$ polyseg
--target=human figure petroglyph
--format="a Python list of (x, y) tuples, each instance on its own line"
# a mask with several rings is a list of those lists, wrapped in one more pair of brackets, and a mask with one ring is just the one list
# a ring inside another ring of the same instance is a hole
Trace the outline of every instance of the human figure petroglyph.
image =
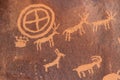
[(15, 36), (16, 41), (15, 42), (15, 47), (20, 47), (18, 48), (26, 47), (26, 43), (30, 40), (28, 38), (24, 36), (25, 37), (19, 36), (21, 37)]
[(81, 79), (83, 74), (83, 77), (86, 77), (85, 72), (86, 70), (87, 72), (88, 70), (89, 74), (94, 74), (93, 67), (97, 66), (99, 69), (101, 66), (102, 58), (99, 56), (92, 56), (91, 58), (93, 62), (91, 63), (79, 66), (78, 67), (73, 69), (74, 72), (75, 70)]
[(58, 49), (55, 49), (55, 54), (56, 52), (57, 58), (56, 59), (49, 63), (44, 65), (46, 73), (47, 71), (48, 73), (48, 68), (49, 68), (56, 65), (58, 69), (59, 67), (60, 61), (62, 57), (65, 57), (65, 54), (61, 53)]
[(119, 80), (120, 78), (120, 70), (118, 70), (117, 73), (111, 73), (103, 77), (103, 80)]
[(99, 26), (103, 25), (105, 27), (105, 31), (106, 30), (110, 29), (110, 23), (113, 19), (114, 20), (116, 19), (114, 18), (116, 15), (116, 13), (113, 14), (111, 11), (106, 11), (107, 17), (106, 19), (98, 21), (96, 21), (92, 23), (93, 27), (93, 32), (97, 31)]
[(49, 42), (51, 48), (52, 47), (54, 46), (54, 40), (53, 39), (54, 35), (58, 34), (60, 34), (56, 31), (60, 24), (56, 25), (56, 23), (54, 23), (53, 29), (53, 33), (46, 37), (39, 39), (34, 42), (35, 45), (36, 43), (37, 49), (37, 50), (41, 50), (42, 49), (41, 44), (48, 42)]
[(65, 33), (65, 39), (66, 41), (70, 41), (71, 39), (71, 34), (79, 30), (80, 35), (86, 34), (85, 33), (85, 31), (83, 27), (84, 27), (83, 24), (89, 24), (89, 21), (88, 23), (87, 19), (89, 15), (89, 13), (86, 13), (81, 16), (79, 15), (81, 19), (80, 23), (72, 27), (68, 28), (65, 30), (64, 29), (63, 36)]

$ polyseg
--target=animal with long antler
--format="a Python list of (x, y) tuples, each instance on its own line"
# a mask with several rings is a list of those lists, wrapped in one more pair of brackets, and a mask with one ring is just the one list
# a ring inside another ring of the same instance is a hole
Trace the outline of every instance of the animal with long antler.
[(119, 80), (120, 78), (120, 70), (118, 70), (117, 73), (112, 73), (107, 75), (103, 77), (103, 80)]
[(94, 73), (93, 68), (93, 67), (98, 66), (96, 67), (100, 68), (102, 60), (101, 56), (92, 56), (91, 58), (93, 62), (91, 63), (79, 66), (78, 67), (73, 69), (73, 71), (77, 71), (78, 74), (81, 79), (83, 74), (83, 77), (86, 77), (85, 72), (86, 71), (90, 72), (89, 73), (89, 74), (93, 74)]
[(114, 18), (116, 15), (116, 13), (113, 14), (111, 11), (106, 11), (107, 17), (106, 19), (98, 21), (92, 23), (93, 27), (93, 32), (97, 31), (98, 27), (102, 25), (104, 26), (106, 30), (110, 29), (110, 23), (113, 19), (114, 20), (116, 19)]
[(53, 36), (57, 34), (60, 34), (56, 31), (60, 24), (56, 25), (56, 23), (54, 23), (53, 32), (53, 33), (48, 36), (41, 39), (36, 40), (34, 43), (35, 45), (36, 43), (37, 49), (37, 50), (41, 50), (42, 49), (41, 44), (47, 42), (48, 41), (50, 45), (50, 47), (54, 46), (54, 43)]
[(70, 41), (71, 39), (71, 34), (79, 30), (81, 36), (82, 35), (86, 32), (85, 31), (83, 27), (83, 24), (88, 24), (87, 17), (88, 19), (89, 13), (84, 13), (83, 16), (81, 16), (79, 15), (81, 19), (80, 23), (72, 27), (66, 29), (63, 33), (63, 36), (65, 33), (65, 39), (66, 41)]
[(66, 54), (61, 53), (58, 49), (55, 49), (55, 52), (57, 56), (57, 58), (50, 63), (44, 65), (46, 73), (47, 71), (48, 73), (48, 68), (56, 65), (58, 69), (59, 67), (59, 63), (61, 58), (66, 56), (64, 55)]

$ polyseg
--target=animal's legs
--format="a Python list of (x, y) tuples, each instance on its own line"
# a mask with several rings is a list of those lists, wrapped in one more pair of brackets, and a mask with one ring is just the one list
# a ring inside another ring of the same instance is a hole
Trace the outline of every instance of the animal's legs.
[(82, 29), (81, 27), (82, 31), (82, 33), (85, 33), (85, 31), (82, 25)]
[(48, 67), (44, 65), (46, 73), (47, 71), (48, 73)]
[(39, 49), (41, 50), (42, 49), (41, 44), (42, 43), (37, 44), (39, 45)]
[(57, 68), (59, 68), (59, 62), (57, 62)]
[(66, 40), (70, 41), (71, 40), (71, 36), (70, 33), (67, 33), (68, 37), (68, 39)]
[(110, 25), (108, 21), (107, 24), (107, 28), (110, 29)]
[(95, 29), (96, 32), (98, 28), (98, 27), (96, 24)]
[(50, 47), (54, 46), (54, 43), (53, 38), (49, 40)]
[(39, 50), (39, 43), (36, 43), (37, 51)]
[(68, 38), (68, 33), (66, 31), (65, 35), (65, 39), (67, 42)]
[(91, 68), (91, 73), (94, 74), (93, 68), (92, 70)]
[(82, 34), (82, 29), (79, 29), (79, 32), (81, 36)]
[(83, 72), (82, 71), (83, 77), (86, 77), (85, 73)]
[(81, 74), (82, 73), (78, 72), (78, 76), (81, 78), (82, 78)]
[(104, 23), (105, 29), (106, 31), (107, 29), (107, 23)]
[(89, 74), (91, 73), (91, 70), (88, 70)]

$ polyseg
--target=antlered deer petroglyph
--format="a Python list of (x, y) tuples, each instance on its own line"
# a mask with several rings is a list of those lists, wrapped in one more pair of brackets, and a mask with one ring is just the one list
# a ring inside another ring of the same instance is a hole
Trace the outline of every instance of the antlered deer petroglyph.
[(85, 14), (82, 15), (84, 16), (80, 16), (81, 20), (80, 23), (72, 27), (66, 29), (63, 33), (63, 36), (65, 33), (65, 39), (66, 41), (70, 41), (71, 39), (71, 34), (79, 30), (81, 36), (82, 35), (86, 32), (85, 31), (83, 27), (83, 24), (88, 24), (87, 17), (88, 19), (89, 13), (85, 13)]
[(48, 68), (56, 65), (58, 69), (59, 67), (59, 63), (61, 58), (66, 56), (64, 55), (66, 54), (61, 53), (58, 49), (55, 49), (55, 52), (57, 56), (57, 58), (50, 63), (44, 65), (46, 73), (47, 71), (48, 73)]
[(40, 39), (37, 40), (33, 43), (36, 44), (37, 48), (37, 50), (41, 50), (42, 49), (41, 45), (42, 43), (46, 43), (48, 41), (50, 45), (50, 47), (54, 46), (54, 40), (53, 39), (54, 35), (58, 34), (60, 34), (56, 31), (60, 24), (56, 25), (54, 22), (53, 33), (48, 36), (41, 39)]
[(91, 74), (93, 74), (94, 73), (93, 68), (93, 67), (98, 66), (96, 67), (100, 68), (102, 60), (103, 59), (99, 56), (92, 56), (91, 58), (93, 62), (91, 63), (79, 66), (78, 67), (73, 69), (73, 71), (77, 71), (78, 74), (81, 79), (83, 74), (83, 77), (86, 77), (85, 72), (86, 71), (87, 71)]
[(120, 78), (120, 70), (116, 73), (112, 73), (107, 75), (103, 77), (103, 80), (119, 80)]
[(112, 20), (116, 20), (114, 18), (116, 15), (116, 13), (113, 14), (112, 12), (108, 11), (106, 11), (107, 17), (106, 19), (98, 21), (92, 23), (93, 27), (93, 32), (97, 31), (98, 27), (102, 25), (104, 26), (106, 30), (110, 29), (110, 23)]

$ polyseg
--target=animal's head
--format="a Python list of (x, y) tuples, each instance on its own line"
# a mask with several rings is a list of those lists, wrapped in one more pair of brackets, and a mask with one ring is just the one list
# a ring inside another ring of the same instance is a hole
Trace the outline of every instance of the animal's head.
[(53, 33), (55, 34), (59, 34), (61, 33), (57, 32), (57, 30), (60, 25), (61, 24), (58, 24), (54, 23), (53, 26)]
[(115, 20), (116, 13), (112, 13), (112, 11), (106, 11), (107, 17), (107, 19), (114, 20)]
[(58, 49), (55, 49), (55, 52), (58, 56), (65, 57), (65, 54), (61, 53)]
[(88, 21), (87, 21), (89, 14), (90, 13), (86, 12), (82, 15), (83, 16), (79, 15), (81, 19), (81, 21), (87, 24), (88, 24)]
[(92, 56), (91, 58), (93, 62), (97, 65), (98, 68), (100, 68), (102, 60), (101, 56)]

